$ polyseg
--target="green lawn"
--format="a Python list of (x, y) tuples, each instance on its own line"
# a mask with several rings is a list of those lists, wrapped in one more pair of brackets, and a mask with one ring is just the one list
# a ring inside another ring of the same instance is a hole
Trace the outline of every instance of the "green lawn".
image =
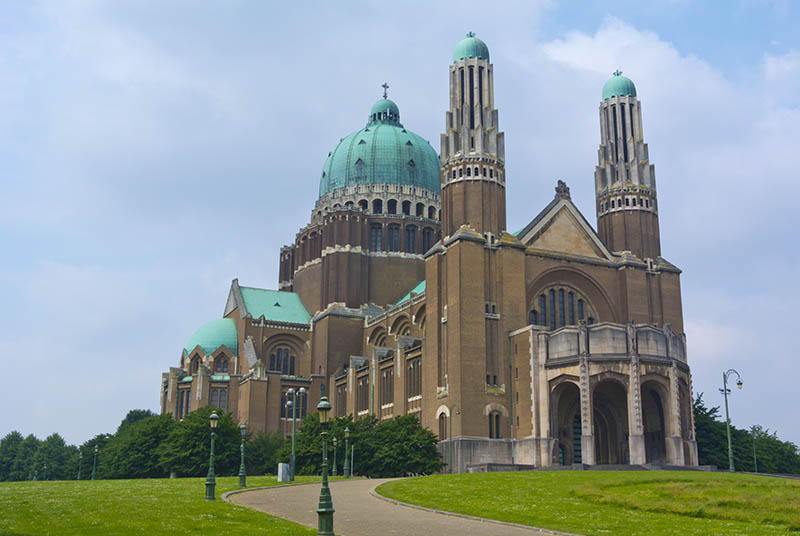
[[(0, 483), (0, 535), (52, 534), (57, 535), (109, 535), (128, 534), (169, 535), (194, 534), (215, 535), (219, 534), (254, 535), (314, 535), (315, 531), (297, 524), (225, 502), (220, 499), (221, 494), (238, 488), (238, 477), (217, 477), (217, 501), (204, 501), (204, 478), (33, 482)], [(248, 487), (277, 485), (276, 476), (247, 477)], [(318, 477), (297, 476), (297, 482), (318, 480)]]
[(711, 535), (800, 534), (800, 480), (772, 478), (722, 473), (641, 471), (544, 471), (442, 475), (394, 481), (381, 485), (377, 490), (380, 494), (403, 502), (481, 517), (585, 535)]

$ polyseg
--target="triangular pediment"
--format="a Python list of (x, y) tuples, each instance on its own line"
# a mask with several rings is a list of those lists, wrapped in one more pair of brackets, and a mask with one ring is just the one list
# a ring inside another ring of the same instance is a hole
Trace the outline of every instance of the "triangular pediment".
[(607, 260), (612, 260), (613, 256), (569, 198), (557, 198), (516, 236), (529, 248), (584, 257), (592, 257)]

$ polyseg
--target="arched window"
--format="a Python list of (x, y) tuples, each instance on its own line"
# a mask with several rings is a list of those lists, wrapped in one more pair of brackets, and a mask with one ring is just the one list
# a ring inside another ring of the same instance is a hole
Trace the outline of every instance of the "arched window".
[(529, 325), (538, 325), (538, 318), (537, 311), (535, 310), (531, 310), (529, 314)]
[(377, 214), (381, 214), (382, 212), (382, 200), (380, 199), (377, 199), (373, 200), (373, 213)]
[(576, 325), (587, 317), (594, 314), (594, 310), (578, 290), (566, 285), (557, 285), (542, 291), (530, 306), (529, 319), (534, 324), (533, 318), (537, 319), (539, 325), (546, 326), (553, 330), (568, 325)]
[(446, 440), (448, 436), (447, 435), (447, 417), (445, 413), (441, 413), (439, 417), (439, 440)]
[(556, 308), (555, 291), (554, 289), (550, 289), (548, 293), (549, 301), (549, 307), (550, 313), (549, 317), (550, 321), (550, 329), (555, 330), (557, 326)]
[(430, 206), (428, 209), (428, 218), (431, 219), (435, 219), (436, 210), (434, 206)]
[(489, 177), (492, 178), (493, 178), (493, 168), (490, 167), (489, 170)]
[(388, 227), (387, 242), (387, 251), (394, 252), (399, 251), (400, 247), (400, 227), (395, 225), (391, 225)]
[(489, 438), (497, 439), (501, 437), (500, 432), (500, 415), (498, 411), (493, 411), (489, 413)]
[(418, 217), (424, 217), (424, 212), (425, 208), (423, 203), (417, 203), (416, 206), (416, 210), (415, 215)]
[(409, 201), (403, 201), (402, 204), (402, 213), (405, 215), (410, 215), (411, 207), (411, 202)]
[(387, 213), (390, 214), (397, 214), (397, 200), (391, 199), (387, 202)]
[(467, 167), (466, 172), (466, 174), (468, 177), (471, 176), (471, 169), (473, 168)]
[(295, 375), (295, 357), (288, 347), (280, 347), (274, 348), (270, 354), (270, 359), (269, 370), (287, 375)]
[(479, 169), (480, 168), (476, 167), (474, 169), (474, 174), (475, 176), (479, 176)]
[(452, 172), (452, 177), (454, 180), (457, 176), (457, 172), (456, 169), (453, 169)]
[(459, 168), (458, 173), (460, 178), (461, 177), (463, 176), (463, 168)]
[(216, 373), (229, 373), (229, 360), (224, 356), (218, 356), (215, 361), (214, 369)]
[(194, 356), (191, 361), (191, 373), (194, 374), (198, 373), (200, 363), (200, 359), (198, 355), (194, 355)]
[(368, 209), (368, 201), (364, 199), (363, 199), (358, 202), (359, 208), (360, 208), (365, 211), (369, 210)]
[(545, 326), (546, 324), (547, 313), (546, 298), (544, 294), (541, 294), (539, 297), (540, 320), (541, 326)]

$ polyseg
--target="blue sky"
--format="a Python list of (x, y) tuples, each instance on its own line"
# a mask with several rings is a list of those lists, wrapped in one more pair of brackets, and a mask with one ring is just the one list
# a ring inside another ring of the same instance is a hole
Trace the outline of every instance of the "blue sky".
[(5, 2), (0, 9), (0, 242), (0, 351), (8, 378), (0, 397), (7, 411), (0, 424), (0, 436), (13, 429), (44, 436), (56, 430), (73, 443), (113, 429), (130, 408), (157, 408), (160, 372), (178, 363), (181, 348), (199, 325), (222, 314), (231, 278), (250, 286), (276, 287), (278, 251), (309, 218), (325, 157), (340, 138), (362, 127), (386, 80), (406, 126), (437, 146), (447, 106), (447, 70), (453, 46), (471, 29), (489, 44), (495, 69), (496, 103), (506, 140), (509, 228), (522, 228), (551, 199), (557, 178), (567, 181), (577, 206), (594, 223), (593, 178), (599, 134), (597, 111), (602, 84), (617, 67), (635, 81), (643, 107), (644, 132), (658, 181), (663, 255), (682, 269), (683, 305), (695, 391), (717, 406), (722, 370), (733, 367), (741, 372), (746, 386), (731, 397), (732, 421), (741, 428), (759, 423), (800, 444), (793, 335), (796, 304), (800, 302), (797, 242), (800, 153), (800, 44), (795, 34), (800, 8), (794, 2), (458, 2), (458, 8), (443, 2), (111, 2)]

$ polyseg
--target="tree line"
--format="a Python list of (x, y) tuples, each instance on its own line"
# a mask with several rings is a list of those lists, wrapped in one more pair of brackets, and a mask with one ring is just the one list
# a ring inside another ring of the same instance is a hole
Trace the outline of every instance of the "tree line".
[[(91, 479), (93, 470), (97, 479), (148, 478), (203, 476), (207, 473), (210, 450), (209, 415), (215, 410), (219, 416), (215, 444), (215, 468), (218, 475), (235, 475), (239, 472), (241, 435), (239, 425), (230, 414), (206, 406), (195, 411), (177, 422), (170, 414), (156, 415), (148, 410), (131, 410), (122, 421), (114, 434), (100, 434), (78, 446), (67, 444), (59, 434), (53, 434), (42, 440), (13, 431), (0, 440), (0, 481)], [(342, 475), (344, 460), (344, 428), (350, 429), (350, 444), (355, 446), (351, 456), (355, 461), (354, 474), (377, 477), (436, 472), (443, 466), (436, 450), (437, 438), (413, 416), (403, 416), (381, 422), (372, 417), (355, 421), (349, 417), (330, 419), (329, 460), (332, 465), (334, 457), (333, 438), (337, 437), (336, 456), (337, 473)], [(289, 462), (292, 444), (279, 433), (249, 432), (245, 436), (246, 470), (248, 475), (275, 474), (278, 462)], [(299, 421), (296, 437), (296, 474), (319, 474), (321, 470), (321, 426), (318, 414), (314, 413)]]
[[(777, 432), (768, 430), (756, 425), (747, 430), (741, 429), (731, 426), (731, 440), (735, 470), (749, 472), (757, 471), (761, 473), (782, 474), (800, 474), (800, 451), (796, 445), (788, 441), (781, 441), (777, 436)], [(720, 406), (707, 408), (701, 392), (694, 400), (694, 409), (695, 427), (699, 461), (700, 465), (715, 465), (721, 469), (729, 468), (727, 436), (725, 420), (720, 414)]]

